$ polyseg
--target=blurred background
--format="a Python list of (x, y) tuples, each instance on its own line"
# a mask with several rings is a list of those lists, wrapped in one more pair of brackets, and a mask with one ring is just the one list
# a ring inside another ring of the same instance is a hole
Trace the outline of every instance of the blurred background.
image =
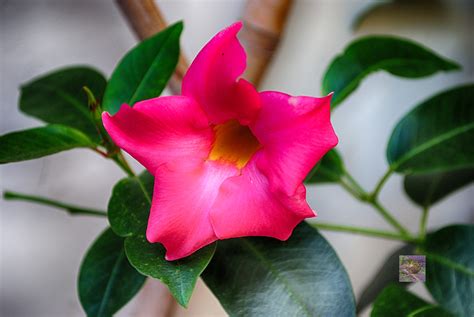
[[(472, 36), (474, 16), (474, 3), (470, 1), (416, 1), (417, 5), (393, 5), (377, 9), (360, 21), (354, 30), (354, 21), (375, 1), (337, 0), (296, 0), (291, 8), (279, 47), (261, 83), (261, 90), (279, 90), (294, 95), (319, 95), (322, 75), (329, 63), (352, 39), (365, 34), (393, 34), (410, 38), (461, 64), (464, 68), (461, 72), (443, 73), (421, 80), (404, 80), (382, 73), (373, 74), (333, 114), (333, 122), (340, 141), (338, 148), (343, 155), (347, 168), (366, 189), (371, 189), (386, 170), (385, 150), (387, 141), (396, 122), (416, 104), (437, 92), (459, 84), (473, 81), (474, 42)], [(38, 126), (39, 122), (20, 113), (17, 107), (20, 85), (33, 77), (63, 66), (74, 64), (90, 64), (109, 75), (118, 61), (137, 41), (114, 1), (94, 0), (83, 1), (65, 0), (0, 0), (0, 133)], [(61, 211), (22, 202), (8, 202), (0, 199), (0, 316), (84, 316), (76, 292), (76, 277), (82, 256), (92, 241), (107, 225), (106, 220), (90, 217), (72, 217)], [(41, 159), (0, 166), (0, 188), (41, 195), (85, 206), (105, 209), (112, 187), (123, 175), (119, 168), (91, 151), (73, 150)], [(168, 22), (184, 20), (185, 28), (181, 42), (186, 55), (190, 60), (216, 32), (242, 17), (245, 0), (157, 0)], [(355, 235), (324, 232), (348, 270), (356, 297), (385, 258), (400, 243)], [(308, 187), (308, 200), (324, 222), (391, 229), (370, 207), (362, 205), (336, 185)], [(429, 228), (433, 229), (451, 223), (474, 222), (474, 191), (472, 186), (456, 193), (434, 207), (430, 215)], [(421, 212), (403, 193), (401, 177), (393, 175), (381, 194), (381, 199), (410, 230), (417, 231)], [(207, 288), (200, 282), (187, 310), (178, 308), (173, 316), (225, 316), (225, 312)], [(145, 298), (140, 296), (120, 311), (119, 316), (135, 316), (139, 311), (136, 305)], [(423, 297), (429, 298), (422, 285), (416, 284), (411, 287)]]

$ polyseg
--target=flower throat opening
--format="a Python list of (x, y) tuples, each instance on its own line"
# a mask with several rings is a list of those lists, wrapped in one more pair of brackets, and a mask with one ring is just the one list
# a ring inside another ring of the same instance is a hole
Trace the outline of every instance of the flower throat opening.
[(261, 148), (261, 145), (248, 127), (242, 125), (236, 120), (230, 120), (225, 123), (217, 125), (213, 128), (215, 133), (215, 140), (213, 144), (208, 158), (209, 160), (218, 161), (222, 160), (226, 162), (235, 164), (240, 169), (246, 165), (256, 151)]

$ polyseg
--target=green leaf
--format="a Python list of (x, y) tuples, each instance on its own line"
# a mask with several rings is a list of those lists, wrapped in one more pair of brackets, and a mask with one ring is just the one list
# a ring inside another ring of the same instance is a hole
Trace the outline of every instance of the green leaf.
[(88, 251), (81, 266), (78, 281), (78, 291), (81, 304), (89, 317), (102, 317), (111, 316), (121, 308), (131, 299), (132, 299), (141, 288), (145, 281), (145, 277), (137, 272), (129, 263), (125, 255), (123, 244), (123, 238), (119, 237), (109, 228), (101, 234)]
[(454, 225), (443, 228), (433, 233), (428, 234), (421, 251), (427, 258), (426, 286), (435, 300), (442, 306), (448, 310), (460, 316), (474, 316), (474, 225)]
[(108, 220), (114, 232), (123, 237), (128, 237), (134, 235), (143, 235), (146, 230), (148, 218), (150, 211), (150, 205), (153, 189), (154, 179), (152, 175), (145, 171), (137, 177), (130, 177), (120, 180), (114, 187), (108, 206)]
[(165, 249), (161, 244), (157, 243), (152, 244), (147, 241), (144, 235), (139, 235), (126, 238), (125, 243), (125, 248), (127, 256), (133, 266), (141, 273), (147, 276), (158, 279), (168, 286), (171, 292), (180, 305), (186, 307), (192, 294), (197, 280), (209, 263), (213, 256), (216, 248), (216, 243), (212, 244), (201, 249), (186, 258), (171, 262), (164, 259), (165, 253)]
[(404, 188), (409, 197), (417, 204), (423, 207), (428, 207), (436, 203), (455, 191), (473, 182), (474, 180), (474, 168), (468, 168), (451, 171), (423, 174), (407, 175), (404, 180)]
[(305, 181), (307, 184), (316, 183), (323, 183), (338, 182), (344, 174), (344, 167), (342, 159), (340, 155), (336, 149), (331, 149), (322, 159), (310, 172), (307, 177)]
[(180, 49), (179, 40), (183, 27), (182, 22), (179, 22), (140, 43), (127, 53), (119, 63), (112, 75), (106, 89), (102, 108), (112, 114), (116, 113), (119, 109), (121, 105), (125, 103), (131, 105), (139, 101), (156, 97), (160, 95), (174, 71), (178, 61)]
[(197, 280), (210, 261), (215, 251), (215, 243), (209, 246), (199, 250), (189, 257), (175, 261), (168, 261), (164, 259), (165, 251), (164, 247), (158, 243), (151, 244), (146, 240), (145, 236), (153, 189), (153, 178), (147, 171), (136, 177), (123, 178), (114, 188), (108, 207), (108, 218), (114, 232), (125, 238), (125, 251), (130, 262), (140, 273), (160, 280), (167, 285), (173, 295), (182, 306), (186, 307), (191, 296)]
[(407, 291), (403, 287), (396, 285), (391, 285), (386, 288), (383, 291), (377, 298), (375, 302), (371, 313), (371, 317), (400, 317), (404, 316), (409, 317), (451, 317), (452, 315), (437, 305), (429, 303)]
[(48, 123), (61, 124), (75, 128), (86, 134), (91, 140), (98, 141), (99, 137), (93, 118), (88, 106), (87, 97), (82, 88), (86, 86), (95, 94), (96, 98), (101, 99), (106, 85), (106, 80), (102, 74), (92, 68), (80, 66), (61, 69), (35, 79), (21, 87), (21, 92), (19, 104), (20, 109), (26, 114), (37, 118)]
[(416, 173), (439, 172), (461, 168), (474, 166), (474, 148), (473, 144), (474, 134), (474, 85), (470, 84), (445, 91), (423, 102), (402, 118), (393, 131), (387, 147), (387, 159), (392, 170), (405, 174)]
[[(389, 284), (398, 282), (399, 278), (399, 255), (410, 255), (414, 253), (415, 245), (407, 244), (397, 249), (387, 257), (385, 261), (369, 282), (365, 287), (357, 303), (357, 312), (361, 312), (364, 308), (373, 302), (383, 289), (389, 285)], [(411, 284), (409, 283), (400, 283), (401, 286), (405, 287)]]
[(34, 159), (74, 148), (84, 147), (95, 148), (94, 144), (88, 137), (78, 130), (61, 125), (48, 125), (48, 126), (13, 132), (0, 136), (0, 164)]
[(269, 238), (244, 238), (219, 241), (218, 247), (211, 263), (203, 274), (204, 281), (216, 296), (229, 315), (234, 316), (355, 316), (355, 305), (351, 285), (345, 269), (332, 248), (316, 230), (303, 221), (294, 231), (291, 237), (284, 242)]
[(331, 103), (333, 109), (354, 91), (359, 85), (362, 80), (371, 73), (382, 70), (390, 73), (396, 76), (408, 78), (418, 78), (428, 76), (440, 71), (448, 71), (460, 69), (460, 66), (452, 61), (441, 57), (432, 51), (412, 41), (406, 39), (389, 36), (368, 36), (356, 40), (347, 47), (342, 54), (338, 56), (332, 61), (323, 78), (322, 87), (323, 94), (328, 94), (334, 92)]

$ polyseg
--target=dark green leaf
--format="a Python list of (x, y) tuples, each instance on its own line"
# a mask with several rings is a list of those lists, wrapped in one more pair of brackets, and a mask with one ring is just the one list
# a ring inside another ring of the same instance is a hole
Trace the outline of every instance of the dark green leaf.
[(331, 149), (323, 158), (310, 172), (307, 177), (305, 181), (307, 184), (316, 183), (323, 183), (338, 182), (344, 174), (344, 170), (343, 163), (342, 159), (336, 149)]
[(126, 257), (123, 244), (125, 240), (118, 236), (109, 228), (101, 234), (88, 251), (81, 266), (78, 281), (78, 289), (80, 301), (88, 316), (93, 317), (102, 317), (111, 316), (126, 304), (129, 300), (133, 298), (140, 289), (145, 281), (145, 277), (137, 272), (129, 263)]
[[(388, 256), (377, 272), (365, 287), (357, 303), (357, 311), (360, 312), (367, 306), (372, 303), (384, 288), (390, 284), (398, 282), (399, 278), (399, 255), (413, 255), (415, 247), (412, 245), (408, 244), (396, 249), (396, 250)], [(411, 283), (400, 283), (401, 286), (407, 286)]]
[(147, 172), (144, 172), (137, 177), (133, 178), (129, 177), (121, 180), (114, 187), (108, 206), (108, 219), (114, 232), (123, 237), (135, 235), (143, 235), (146, 230), (153, 188), (154, 177)]
[(48, 126), (13, 132), (0, 136), (0, 164), (34, 159), (70, 149), (82, 147), (89, 147), (93, 148), (95, 145), (88, 137), (78, 130), (61, 125), (48, 125)]
[(160, 243), (151, 244), (146, 241), (145, 234), (148, 217), (150, 210), (153, 187), (153, 178), (148, 172), (144, 172), (139, 177), (122, 179), (114, 188), (108, 207), (108, 218), (114, 232), (125, 238), (125, 246), (126, 254), (130, 262), (137, 270), (143, 274), (160, 280), (167, 285), (175, 298), (183, 306), (187, 306), (197, 280), (213, 256), (215, 248), (215, 244), (199, 250), (189, 257), (175, 261), (168, 261), (164, 259), (165, 249)]
[(119, 109), (121, 105), (125, 103), (131, 105), (139, 101), (152, 98), (159, 96), (165, 87), (175, 68), (178, 61), (180, 49), (179, 44), (179, 39), (184, 25), (180, 22), (171, 26), (159, 33), (141, 42), (126, 54), (114, 71), (107, 86), (103, 103), (103, 109), (112, 114), (116, 113)]
[(383, 70), (388, 72), (396, 76), (408, 78), (418, 78), (428, 76), (440, 71), (447, 71), (459, 69), (459, 65), (447, 59), (441, 57), (432, 51), (410, 40), (388, 36), (368, 36), (356, 40), (349, 45), (342, 54), (336, 57), (329, 66), (323, 78), (322, 89), (323, 94), (334, 93), (331, 103), (333, 108), (340, 103), (352, 92), (356, 89), (362, 80), (371, 73)]
[(22, 86), (19, 105), (21, 110), (28, 115), (38, 118), (45, 122), (50, 123), (63, 124), (78, 129), (95, 141), (99, 141), (99, 135), (95, 126), (92, 115), (88, 107), (87, 97), (82, 88), (86, 85), (100, 101), (106, 86), (106, 81), (103, 75), (91, 68), (78, 66), (56, 71), (36, 79)]
[(428, 207), (441, 200), (453, 192), (474, 181), (474, 168), (468, 168), (453, 171), (433, 173), (408, 175), (404, 178), (404, 187), (405, 191), (414, 202), (423, 207)]
[(294, 231), (290, 239), (284, 242), (269, 238), (245, 238), (220, 241), (214, 257), (209, 266), (203, 274), (204, 281), (217, 297), (229, 315), (234, 316), (355, 316), (355, 305), (351, 285), (345, 269), (332, 248), (316, 229), (303, 222)]
[(389, 141), (387, 151), (387, 158), (391, 168), (395, 171), (408, 174), (412, 173), (439, 172), (473, 166), (474, 162), (474, 85), (470, 84), (445, 91), (427, 100), (408, 113), (396, 126)]
[(474, 317), (474, 225), (452, 225), (441, 229), (433, 233), (427, 235), (426, 240), (420, 251), (427, 256), (426, 277), (426, 286), (435, 300), (442, 306), (448, 310), (460, 316)]
[(410, 316), (415, 317), (454, 317), (451, 314), (434, 304), (429, 303), (407, 291), (403, 287), (396, 285), (391, 285), (386, 288), (383, 291), (377, 298), (375, 302), (371, 313), (371, 317), (406, 317)]
[(197, 280), (209, 263), (215, 251), (216, 247), (215, 243), (199, 250), (186, 258), (171, 262), (164, 259), (165, 253), (165, 249), (161, 244), (157, 243), (152, 244), (147, 241), (144, 235), (126, 237), (125, 248), (127, 256), (131, 263), (137, 270), (143, 274), (160, 280), (168, 286), (171, 292), (181, 306), (186, 307), (191, 296)]

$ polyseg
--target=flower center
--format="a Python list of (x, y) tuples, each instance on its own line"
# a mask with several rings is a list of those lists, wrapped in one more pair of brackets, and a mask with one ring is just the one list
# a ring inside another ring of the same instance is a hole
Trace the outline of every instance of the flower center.
[(261, 146), (259, 142), (252, 133), (250, 129), (246, 126), (241, 125), (237, 120), (230, 120), (225, 123), (217, 125), (213, 128), (215, 133), (215, 140), (212, 146), (208, 159), (214, 161), (221, 160), (235, 164), (240, 169), (245, 166), (253, 155)]

